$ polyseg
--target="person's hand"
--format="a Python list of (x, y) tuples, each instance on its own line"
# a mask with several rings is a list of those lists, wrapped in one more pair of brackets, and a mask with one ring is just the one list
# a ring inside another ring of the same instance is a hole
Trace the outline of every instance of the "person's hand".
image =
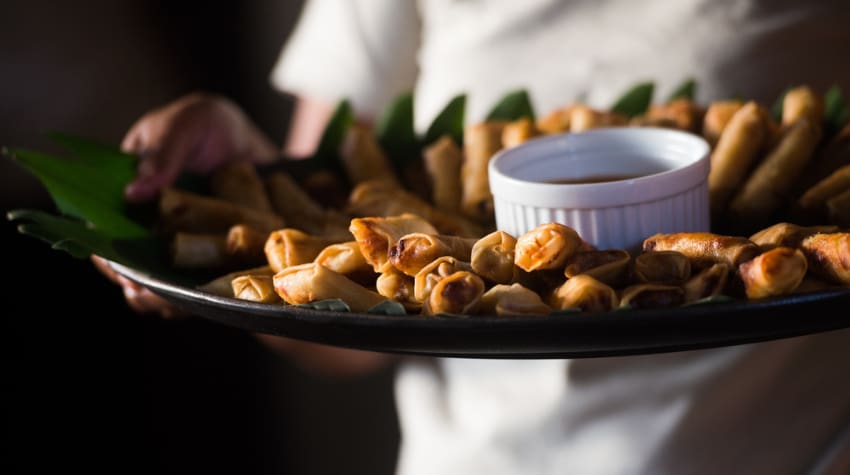
[(259, 163), (272, 160), (279, 155), (279, 149), (262, 133), (236, 104), (221, 96), (199, 93), (193, 93), (145, 114), (130, 128), (122, 142), (122, 150), (140, 156), (138, 175), (125, 189), (128, 201), (139, 202), (151, 199), (164, 187), (172, 184), (182, 170), (206, 173), (229, 160), (246, 159)]
[(111, 281), (121, 287), (126, 301), (129, 307), (140, 314), (157, 314), (166, 319), (170, 319), (186, 317), (187, 315), (179, 310), (164, 299), (142, 286), (122, 276), (114, 271), (108, 264), (105, 259), (92, 254), (91, 259), (96, 268), (102, 273)]

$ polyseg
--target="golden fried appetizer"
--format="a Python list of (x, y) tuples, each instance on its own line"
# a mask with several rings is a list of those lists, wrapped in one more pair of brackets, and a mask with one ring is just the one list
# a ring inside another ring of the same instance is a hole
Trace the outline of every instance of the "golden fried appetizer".
[(846, 285), (850, 285), (850, 233), (844, 232), (839, 233), (817, 234), (808, 237), (803, 240), (800, 248), (807, 259), (809, 268), (816, 275), (830, 282)]
[(255, 275), (249, 274), (235, 277), (231, 282), (233, 296), (238, 299), (263, 303), (272, 303), (279, 302), (280, 298), (275, 291), (273, 283), (273, 277), (270, 275)]
[(171, 261), (174, 266), (181, 269), (213, 269), (222, 268), (228, 265), (230, 261), (228, 256), (226, 236), (218, 234), (205, 234), (178, 232), (173, 236), (170, 247)]
[(264, 249), (269, 233), (259, 231), (249, 226), (240, 224), (230, 228), (226, 236), (226, 250), (227, 254), (233, 262), (250, 263), (258, 264), (264, 261), (265, 257)]
[(265, 184), (273, 209), (284, 218), (285, 222), (292, 223), (302, 230), (310, 234), (339, 238), (344, 237), (350, 237), (348, 230), (350, 218), (338, 210), (323, 207), (307, 193), (305, 189), (298, 185), (290, 175), (284, 172), (275, 172), (266, 178)]
[(472, 269), (469, 263), (461, 261), (453, 257), (448, 256), (444, 256), (436, 259), (421, 269), (414, 278), (414, 300), (418, 302), (426, 302), (432, 290), (437, 283), (444, 278), (458, 271), (471, 271)]
[(691, 132), (696, 132), (700, 123), (702, 111), (698, 104), (689, 99), (680, 98), (661, 104), (651, 104), (646, 114), (635, 123), (635, 121), (630, 122), (636, 125), (668, 127)]
[(477, 240), (473, 238), (465, 238), (449, 235), (442, 235), (423, 233), (411, 233), (400, 238), (389, 250), (389, 261), (398, 270), (409, 276), (414, 276), (425, 266), (438, 257), (449, 256), (468, 262), (470, 258), (472, 248)]
[(641, 309), (668, 308), (677, 307), (685, 303), (685, 291), (681, 286), (677, 286), (661, 284), (648, 283), (644, 284), (638, 284), (627, 287), (621, 292), (620, 299), (620, 306)]
[(389, 160), (377, 141), (377, 137), (370, 128), (362, 124), (353, 124), (347, 131), (340, 149), (340, 154), (345, 171), (351, 183), (356, 184), (371, 180), (376, 180), (399, 184), (398, 179)]
[(722, 294), (726, 286), (731, 269), (729, 265), (725, 263), (717, 263), (699, 272), (683, 284), (685, 304)]
[(315, 257), (314, 262), (324, 266), (334, 271), (345, 275), (354, 274), (373, 273), (373, 268), (366, 260), (361, 252), (359, 244), (355, 241), (349, 241), (340, 243), (331, 244), (322, 249), (320, 253)]
[(832, 222), (844, 227), (850, 227), (850, 189), (847, 190), (829, 199), (826, 204), (827, 206), (828, 219)]
[(618, 113), (594, 109), (582, 104), (576, 104), (570, 110), (570, 116), (569, 123), (571, 132), (578, 132), (601, 127), (622, 126), (627, 125), (629, 121), (628, 117)]
[(284, 227), (284, 222), (281, 217), (273, 213), (260, 211), (240, 206), (218, 198), (208, 197), (172, 188), (166, 188), (161, 192), (159, 200), (159, 215), (162, 226), (169, 231), (181, 231), (197, 233), (226, 233), (230, 227), (239, 224), (243, 224), (261, 231), (270, 231)]
[(461, 210), (467, 216), (479, 222), (487, 222), (491, 220), (494, 212), (493, 198), (489, 187), (488, 168), (489, 163), (494, 154), (502, 149), (502, 135), (506, 122), (500, 121), (491, 121), (468, 125), (464, 130), (464, 159), (461, 170), (462, 189)]
[(265, 243), (264, 252), (268, 262), (273, 271), (278, 272), (288, 267), (308, 263), (314, 260), (324, 248), (332, 244), (338, 243), (338, 239), (315, 236), (293, 228), (285, 228), (270, 233)]
[(712, 217), (718, 217), (722, 215), (726, 208), (729, 201), (744, 181), (752, 166), (757, 160), (760, 151), (767, 137), (766, 114), (757, 103), (750, 101), (740, 108), (732, 117), (724, 129), (711, 156), (711, 164), (708, 181)]
[(500, 284), (508, 284), (515, 281), (517, 277), (517, 268), (514, 263), (515, 248), (517, 239), (503, 231), (495, 231), (475, 241), (471, 251), (470, 264), (474, 272), (486, 280)]
[(483, 314), (503, 316), (526, 315), (546, 315), (550, 313), (552, 309), (544, 303), (537, 293), (517, 283), (509, 285), (499, 284), (494, 286), (488, 290), (482, 295), (479, 312)]
[(513, 147), (529, 140), (541, 134), (531, 119), (527, 117), (522, 117), (506, 124), (502, 132), (502, 146), (505, 148)]
[(229, 202), (248, 208), (264, 212), (272, 212), (273, 210), (263, 183), (253, 163), (245, 160), (239, 160), (226, 163), (212, 172), (210, 179), (210, 185), (213, 196), (217, 197)]
[(656, 234), (643, 241), (643, 252), (658, 251), (677, 251), (688, 257), (691, 261), (692, 267), (699, 269), (711, 266), (715, 263), (725, 263), (735, 268), (740, 264), (753, 258), (760, 253), (759, 247), (748, 239), (742, 237), (728, 236), (702, 232), (684, 233)]
[(717, 101), (710, 104), (703, 118), (702, 135), (708, 141), (712, 148), (716, 146), (722, 133), (733, 117), (743, 106), (743, 102), (736, 100), (729, 100), (727, 101)]
[(468, 315), (475, 314), (478, 310), (482, 296), (485, 290), (485, 285), (482, 279), (473, 273), (466, 271), (458, 271), (442, 279), (436, 283), (422, 308), (422, 313), (426, 315), (449, 314)]
[(799, 199), (797, 205), (804, 210), (820, 211), (825, 207), (828, 200), (846, 191), (850, 190), (850, 164), (840, 168), (807, 190)]
[(423, 150), (423, 158), (425, 169), (431, 185), (431, 199), (434, 205), (441, 210), (451, 212), (458, 210), (461, 202), (461, 168), (463, 161), (463, 153), (461, 149), (450, 136), (445, 135)]
[(263, 275), (271, 277), (274, 273), (269, 266), (264, 265), (257, 267), (231, 272), (216, 278), (202, 285), (198, 286), (199, 290), (221, 296), (228, 297), (234, 297), (232, 286), (232, 281), (237, 277), (245, 275)]
[(351, 220), (349, 230), (357, 242), (364, 258), (372, 267), (375, 272), (383, 272), (387, 266), (391, 265), (389, 261), (389, 250), (400, 238), (408, 234), (419, 232), (431, 234), (438, 234), (437, 230), (426, 220), (412, 213), (405, 213), (397, 216), (381, 217), (371, 217), (355, 218)]
[(824, 103), (822, 97), (814, 93), (812, 89), (805, 85), (793, 88), (785, 93), (783, 100), (783, 105), (781, 123), (783, 127), (788, 127), (795, 123), (801, 119), (805, 119), (814, 125), (819, 126), (823, 119), (824, 113)]
[(761, 254), (748, 262), (742, 263), (739, 267), (739, 276), (743, 282), (747, 297), (751, 299), (755, 299), (788, 294), (797, 289), (806, 274), (807, 264), (805, 256), (797, 249), (786, 247), (777, 247)]
[(274, 275), (273, 280), (275, 290), (282, 300), (290, 304), (303, 304), (326, 299), (338, 298), (345, 302), (353, 312), (364, 312), (385, 300), (383, 296), (360, 285), (348, 278), (314, 262), (285, 268)]
[(579, 308), (585, 312), (606, 312), (612, 310), (618, 306), (619, 299), (614, 289), (607, 285), (586, 274), (580, 274), (568, 279), (551, 293), (547, 303), (555, 310), (561, 310), (573, 308)]
[(749, 239), (760, 247), (763, 252), (779, 246), (795, 248), (799, 246), (803, 239), (811, 235), (819, 233), (830, 233), (838, 231), (838, 227), (829, 225), (819, 226), (800, 226), (792, 223), (782, 222), (768, 227), (752, 235)]
[(691, 276), (691, 270), (690, 259), (679, 251), (650, 251), (642, 253), (635, 258), (633, 274), (636, 281), (642, 283), (654, 283), (674, 285), (679, 285), (685, 282)]
[(595, 250), (579, 251), (567, 259), (564, 270), (564, 274), (568, 279), (582, 274), (588, 275), (612, 287), (618, 287), (622, 285), (628, 280), (631, 261), (631, 257), (627, 251), (618, 249), (611, 249), (607, 250)]
[(515, 248), (515, 264), (525, 271), (529, 271), (553, 269), (562, 269), (567, 259), (575, 253), (583, 242), (575, 230), (563, 224), (552, 222), (537, 227), (529, 231), (518, 238)]
[(570, 131), (570, 121), (572, 109), (576, 104), (571, 104), (554, 110), (537, 120), (536, 127), (542, 134), (552, 134)]
[(404, 274), (392, 266), (378, 276), (375, 284), (377, 292), (381, 295), (389, 299), (400, 303), (404, 306), (406, 310), (416, 312), (421, 309), (422, 304), (414, 299), (414, 278)]

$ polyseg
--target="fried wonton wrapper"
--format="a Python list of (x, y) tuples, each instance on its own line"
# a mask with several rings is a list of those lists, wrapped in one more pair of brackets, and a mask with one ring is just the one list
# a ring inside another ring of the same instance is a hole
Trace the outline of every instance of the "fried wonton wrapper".
[(838, 227), (829, 225), (819, 226), (800, 226), (792, 223), (782, 222), (768, 227), (752, 235), (749, 239), (756, 244), (764, 251), (781, 246), (795, 248), (799, 246), (803, 239), (814, 234), (821, 233), (830, 233), (838, 231)]
[(410, 233), (401, 238), (389, 249), (389, 260), (394, 267), (409, 276), (414, 276), (425, 266), (438, 257), (449, 256), (469, 262), (472, 248), (476, 241), (476, 238), (465, 238), (454, 236), (423, 233)]
[(850, 233), (844, 232), (839, 233), (817, 234), (808, 237), (803, 240), (800, 248), (806, 257), (809, 269), (816, 275), (830, 282), (846, 285), (850, 285)]
[(627, 306), (638, 309), (645, 308), (667, 308), (678, 307), (685, 303), (685, 291), (681, 286), (677, 286), (660, 284), (647, 283), (632, 285), (622, 290), (620, 297), (620, 306), (624, 307)]
[(624, 126), (628, 124), (629, 118), (618, 113), (593, 109), (585, 105), (577, 104), (570, 109), (570, 116), (569, 123), (571, 132), (578, 132), (595, 128), (617, 126)]
[(420, 311), (422, 304), (414, 299), (414, 278), (404, 274), (392, 266), (378, 276), (376, 282), (376, 289), (380, 295), (400, 303), (409, 311)]
[(503, 231), (495, 231), (475, 241), (471, 251), (470, 264), (475, 273), (487, 280), (499, 284), (509, 284), (517, 279), (517, 268), (514, 263), (515, 248), (517, 239)]
[(273, 277), (270, 275), (249, 275), (236, 276), (231, 282), (233, 296), (238, 299), (263, 303), (272, 303), (279, 302), (280, 298), (275, 291), (273, 283)]
[(345, 302), (353, 312), (364, 312), (385, 300), (383, 296), (360, 285), (341, 274), (315, 263), (308, 263), (286, 268), (274, 275), (273, 279), (275, 290), (284, 301), (291, 304), (303, 304), (326, 299), (338, 298)]
[(522, 117), (506, 124), (502, 132), (502, 146), (505, 148), (513, 147), (529, 140), (537, 136), (541, 133), (530, 118), (526, 117)]
[(725, 210), (729, 201), (744, 181), (751, 168), (759, 156), (760, 151), (767, 138), (766, 114), (757, 103), (750, 101), (740, 108), (732, 117), (724, 129), (711, 156), (711, 165), (708, 180), (712, 213), (713, 218), (721, 216)]
[(551, 313), (552, 308), (545, 304), (537, 293), (517, 283), (509, 285), (499, 284), (494, 286), (485, 292), (482, 296), (479, 312), (483, 314), (503, 316), (524, 315), (546, 315)]
[(638, 283), (654, 283), (674, 285), (679, 285), (685, 282), (691, 276), (691, 270), (690, 259), (685, 255), (677, 251), (649, 251), (641, 254), (636, 257), (634, 261), (634, 276)]
[(685, 232), (687, 233), (656, 234), (643, 241), (643, 252), (656, 251), (677, 251), (688, 257), (691, 261), (692, 267), (699, 269), (707, 267), (715, 263), (725, 263), (735, 268), (740, 264), (753, 258), (760, 253), (759, 247), (748, 239), (742, 237), (728, 236), (702, 232)]
[(809, 87), (804, 85), (793, 88), (786, 93), (783, 99), (782, 119), (781, 120), (782, 125), (786, 127), (790, 126), (801, 119), (807, 119), (811, 124), (819, 125), (823, 119), (824, 111), (824, 103), (822, 97), (818, 95)]
[(364, 258), (372, 267), (375, 272), (383, 272), (387, 266), (392, 265), (389, 261), (389, 250), (400, 238), (408, 234), (420, 232), (431, 234), (438, 234), (437, 230), (426, 220), (412, 213), (405, 213), (397, 216), (381, 217), (368, 217), (351, 219), (349, 230), (357, 242)]
[(850, 227), (850, 189), (829, 199), (826, 204), (827, 206), (828, 219), (832, 222), (844, 227)]
[(743, 107), (743, 102), (736, 100), (731, 100), (727, 101), (717, 101), (710, 104), (703, 118), (702, 135), (708, 141), (713, 149), (718, 142), (721, 135), (733, 116)]
[(173, 236), (170, 247), (172, 264), (177, 268), (184, 269), (214, 269), (226, 267), (230, 262), (227, 251), (226, 236), (218, 234), (205, 234), (178, 232)]
[(575, 230), (563, 224), (552, 222), (537, 227), (529, 231), (518, 238), (515, 248), (515, 264), (525, 271), (531, 271), (563, 268), (567, 259), (575, 253), (583, 242)]
[(494, 212), (493, 198), (489, 187), (488, 168), (489, 163), (494, 154), (503, 148), (501, 136), (506, 124), (504, 121), (489, 121), (466, 126), (464, 130), (464, 160), (461, 170), (462, 190), (461, 209), (465, 215), (470, 217), (479, 222), (487, 222), (491, 220)]
[(361, 252), (359, 244), (355, 241), (349, 241), (340, 243), (328, 245), (317, 255), (314, 261), (336, 272), (343, 274), (356, 274), (369, 272), (373, 272), (372, 266), (366, 260)]
[(799, 199), (797, 204), (801, 209), (819, 211), (825, 206), (828, 200), (850, 189), (850, 164), (840, 168), (807, 190)]
[(731, 269), (730, 265), (723, 263), (717, 263), (701, 271), (692, 277), (682, 285), (685, 293), (685, 302), (688, 303), (719, 295), (723, 292), (726, 286)]
[(264, 249), (269, 233), (265, 232), (259, 231), (249, 226), (240, 224), (230, 228), (226, 237), (226, 250), (229, 257), (235, 262), (251, 263), (258, 264), (264, 261), (265, 257)]
[(475, 314), (478, 310), (481, 298), (485, 290), (485, 285), (482, 279), (473, 273), (466, 271), (458, 271), (440, 280), (433, 288), (422, 309), (423, 315), (436, 315), (441, 313), (467, 315)]
[(577, 252), (565, 262), (564, 275), (568, 278), (572, 278), (582, 274), (590, 276), (610, 286), (617, 287), (624, 284), (628, 278), (631, 261), (628, 251), (616, 249), (608, 250), (590, 250)]
[(461, 261), (451, 256), (444, 256), (436, 259), (421, 269), (414, 278), (414, 300), (418, 302), (425, 302), (429, 297), (432, 290), (437, 283), (444, 278), (458, 271), (471, 271), (472, 269), (469, 263)]
[(444, 211), (454, 212), (459, 208), (461, 200), (461, 168), (463, 161), (463, 152), (450, 136), (445, 135), (424, 149), (423, 158), (425, 169), (430, 179), (431, 187), (431, 198), (434, 205)]
[(807, 262), (805, 256), (797, 249), (786, 247), (776, 247), (739, 266), (739, 276), (743, 282), (747, 298), (754, 299), (783, 295), (791, 293), (799, 286), (807, 271)]
[(265, 265), (257, 267), (231, 272), (199, 286), (198, 289), (210, 293), (221, 296), (230, 297), (234, 297), (232, 286), (232, 281), (237, 277), (245, 275), (264, 275), (271, 277), (274, 273), (269, 266)]
[(340, 240), (311, 235), (297, 229), (286, 228), (270, 233), (265, 243), (264, 250), (269, 265), (276, 273), (288, 267), (308, 263), (314, 260), (324, 248), (332, 244), (336, 244)]
[(586, 274), (580, 274), (568, 279), (550, 294), (549, 303), (553, 309), (558, 310), (573, 308), (579, 308), (585, 312), (607, 312), (617, 307), (619, 299), (614, 289), (607, 285)]
[(351, 183), (356, 184), (371, 180), (377, 180), (399, 184), (398, 179), (388, 158), (377, 141), (377, 137), (369, 127), (361, 124), (355, 124), (348, 128), (346, 135), (340, 148), (340, 155), (347, 175)]
[(208, 197), (172, 188), (167, 188), (162, 191), (159, 200), (159, 216), (164, 229), (171, 231), (181, 231), (199, 233), (226, 233), (230, 227), (239, 224), (247, 225), (260, 231), (270, 231), (284, 227), (284, 220), (274, 213), (259, 211), (234, 204), (218, 198)]
[(245, 160), (227, 162), (212, 172), (210, 179), (210, 187), (213, 195), (226, 201), (248, 208), (269, 213), (273, 211), (270, 201), (261, 178), (258, 174), (254, 164)]

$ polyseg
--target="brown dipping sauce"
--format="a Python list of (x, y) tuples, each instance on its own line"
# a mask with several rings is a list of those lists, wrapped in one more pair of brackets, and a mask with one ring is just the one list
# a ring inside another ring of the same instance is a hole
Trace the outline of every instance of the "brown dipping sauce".
[(642, 175), (603, 175), (601, 176), (595, 176), (579, 178), (564, 178), (545, 180), (542, 182), (552, 184), (585, 184), (600, 183), (618, 181), (627, 180), (641, 177)]

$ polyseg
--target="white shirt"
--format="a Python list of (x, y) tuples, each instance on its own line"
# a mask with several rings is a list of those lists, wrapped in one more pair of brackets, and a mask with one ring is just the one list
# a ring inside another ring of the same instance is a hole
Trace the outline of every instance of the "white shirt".
[[(664, 98), (686, 78), (696, 78), (700, 103), (739, 95), (770, 104), (787, 85), (804, 83), (822, 91), (835, 82), (850, 92), (850, 2), (667, 0), (316, 0), (309, 2), (271, 77), (279, 89), (329, 101), (348, 98), (359, 113), (375, 116), (398, 94), (414, 89), (416, 124), (421, 131), (454, 95), (467, 93), (467, 123), (481, 120), (503, 94), (517, 88), (527, 88), (539, 115), (578, 99), (595, 107), (608, 107), (625, 89), (642, 80), (656, 81), (656, 98)], [(400, 474), (809, 474), (833, 446), (840, 456), (827, 460), (826, 473), (850, 473), (850, 441), (840, 442), (841, 429), (850, 425), (850, 330), (759, 344), (690, 352), (616, 358), (514, 361), (454, 359), (413, 360), (400, 367), (396, 388), (402, 440), (398, 469)]]

